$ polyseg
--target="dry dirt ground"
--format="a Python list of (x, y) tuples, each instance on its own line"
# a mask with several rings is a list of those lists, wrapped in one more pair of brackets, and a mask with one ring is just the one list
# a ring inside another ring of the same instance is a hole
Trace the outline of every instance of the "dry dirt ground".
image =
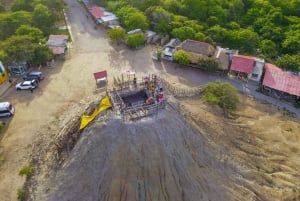
[[(193, 200), (278, 200), (295, 201), (300, 199), (300, 182), (299, 133), (300, 127), (299, 123), (282, 115), (282, 111), (275, 107), (241, 96), (242, 103), (234, 117), (225, 119), (223, 112), (216, 107), (208, 105), (200, 101), (198, 97), (176, 99), (169, 95), (167, 107), (157, 115), (132, 122), (124, 122), (117, 118), (109, 111), (95, 120), (92, 124), (81, 133), (74, 149), (67, 154), (66, 150), (60, 165), (57, 158), (56, 146), (45, 144), (42, 149), (38, 147), (39, 157), (34, 157), (38, 162), (36, 172), (29, 183), (32, 200), (92, 200), (111, 201), (118, 200), (127, 201), (136, 200), (140, 201), (153, 200), (176, 201)], [(71, 136), (75, 136), (79, 118), (75, 114), (75, 118), (61, 117), (65, 120), (70, 119), (69, 128)], [(75, 105), (65, 115), (75, 112), (81, 108)]]
[(25, 184), (30, 194), (30, 200), (116, 200), (127, 201), (162, 200), (168, 201), (229, 200), (300, 200), (300, 125), (298, 120), (288, 118), (276, 107), (242, 96), (238, 111), (232, 118), (225, 118), (221, 110), (200, 101), (198, 96), (187, 98), (175, 98), (169, 93), (167, 107), (157, 115), (152, 117), (133, 122), (123, 122), (112, 115), (110, 111), (99, 117), (87, 128), (82, 133), (78, 131), (80, 115), (84, 113), (87, 108), (100, 100), (102, 93), (96, 89), (92, 73), (104, 69), (108, 70), (109, 78), (129, 69), (134, 70), (140, 75), (152, 72), (158, 73), (180, 88), (198, 86), (197, 75), (202, 73), (195, 70), (184, 70), (167, 63), (154, 63), (150, 57), (151, 46), (137, 51), (130, 51), (123, 47), (111, 45), (107, 40), (104, 30), (95, 30), (93, 22), (86, 18), (84, 9), (75, 1), (67, 1), (70, 8), (67, 12), (74, 41), (70, 53), (64, 62), (56, 62), (54, 68), (42, 69), (47, 76), (40, 84), (40, 88), (33, 93), (25, 92), (17, 92), (12, 88), (2, 98), (12, 101), (16, 108), (16, 114), (10, 121), (0, 143), (0, 201), (16, 200), (16, 191), (23, 186), (25, 178), (18, 176), (18, 171), (24, 164), (31, 162), (34, 169), (33, 174)]

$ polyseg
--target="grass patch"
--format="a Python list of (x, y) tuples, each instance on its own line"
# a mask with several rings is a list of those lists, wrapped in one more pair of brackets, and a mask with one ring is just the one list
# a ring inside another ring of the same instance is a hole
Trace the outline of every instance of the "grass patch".
[(32, 173), (32, 166), (29, 164), (24, 166), (20, 169), (19, 174), (20, 176), (24, 176), (25, 174), (26, 177), (31, 175)]
[(0, 121), (0, 134), (2, 132), (5, 126), (5, 122)]
[(28, 194), (25, 190), (21, 189), (18, 189), (17, 192), (17, 199), (21, 201), (26, 200), (28, 198)]

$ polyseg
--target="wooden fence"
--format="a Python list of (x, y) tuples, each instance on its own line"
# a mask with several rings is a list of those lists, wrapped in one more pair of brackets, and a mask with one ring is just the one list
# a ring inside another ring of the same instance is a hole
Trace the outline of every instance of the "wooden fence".
[(190, 97), (196, 95), (201, 94), (203, 89), (201, 88), (203, 87), (194, 87), (187, 89), (179, 88), (178, 86), (174, 86), (164, 79), (160, 79), (161, 83), (164, 89), (166, 90), (176, 97)]

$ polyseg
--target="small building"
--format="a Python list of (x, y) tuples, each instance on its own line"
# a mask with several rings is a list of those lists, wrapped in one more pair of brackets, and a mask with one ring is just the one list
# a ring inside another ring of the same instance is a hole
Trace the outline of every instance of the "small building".
[(173, 55), (175, 54), (176, 48), (179, 44), (180, 46), (181, 41), (179, 39), (175, 38), (172, 39), (168, 42), (170, 43), (167, 43), (164, 47), (163, 54), (162, 58), (168, 60), (173, 61)]
[(98, 23), (108, 27), (109, 26), (119, 26), (120, 24), (116, 15), (112, 13), (104, 11), (103, 16), (99, 17), (97, 20)]
[(48, 40), (46, 44), (50, 49), (52, 49), (54, 55), (57, 56), (64, 56), (66, 53), (68, 49), (68, 44), (67, 46), (69, 36), (67, 35), (50, 35)]
[(216, 60), (218, 64), (218, 69), (221, 70), (225, 71), (229, 70), (230, 65), (233, 57), (233, 55), (238, 54), (238, 51), (236, 50), (232, 50), (228, 48), (223, 48), (217, 45), (216, 50), (214, 57)]
[(230, 73), (233, 74), (240, 76), (245, 77), (250, 80), (252, 80), (258, 82), (260, 81), (263, 73), (264, 62), (265, 63), (263, 59), (261, 59), (249, 56), (239, 55), (233, 55), (232, 62), (230, 68)]
[(145, 41), (148, 43), (152, 43), (152, 41), (157, 34), (156, 32), (150, 30), (146, 30), (144, 36), (145, 34)]
[(104, 10), (100, 7), (97, 6), (90, 8), (90, 13), (96, 21), (100, 18), (104, 16)]
[(177, 45), (176, 50), (183, 50), (187, 52), (190, 55), (192, 64), (197, 64), (200, 58), (204, 56), (205, 57), (212, 57), (215, 53), (215, 49), (211, 44), (204, 42), (188, 39), (187, 39), (178, 46)]
[(265, 67), (265, 72), (262, 84), (263, 88), (271, 95), (274, 97), (278, 98), (282, 98), (288, 100), (296, 101), (297, 97), (300, 97), (300, 75), (291, 72), (285, 71), (278, 67), (272, 64), (266, 62)]

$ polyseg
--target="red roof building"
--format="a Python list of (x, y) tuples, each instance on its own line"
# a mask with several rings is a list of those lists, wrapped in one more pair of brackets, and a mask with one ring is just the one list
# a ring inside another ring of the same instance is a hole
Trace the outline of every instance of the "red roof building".
[(104, 16), (104, 12), (102, 8), (100, 7), (92, 7), (90, 11), (92, 16), (96, 19), (98, 19)]
[(291, 73), (283, 70), (272, 64), (266, 62), (265, 67), (265, 75), (263, 81), (263, 86), (266, 86), (270, 88), (275, 89), (279, 91), (285, 92), (292, 95), (299, 96), (300, 98), (300, 76)]
[(67, 49), (67, 43), (69, 36), (67, 35), (50, 35), (48, 40), (46, 44), (52, 50), (55, 55), (60, 55), (65, 53)]
[(252, 73), (254, 64), (254, 58), (252, 57), (241, 55), (233, 55), (232, 63), (231, 66), (230, 70), (234, 71), (241, 72), (249, 74)]

